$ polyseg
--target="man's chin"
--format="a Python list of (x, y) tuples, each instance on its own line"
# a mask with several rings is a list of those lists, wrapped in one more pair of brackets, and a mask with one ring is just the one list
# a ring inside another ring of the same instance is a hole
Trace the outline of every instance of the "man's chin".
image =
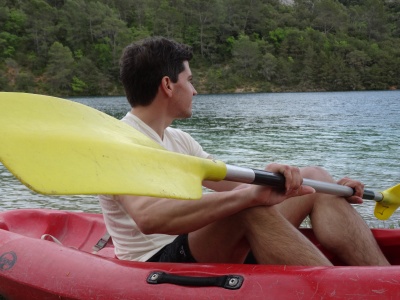
[(179, 119), (185, 119), (193, 117), (192, 116), (192, 111), (191, 111), (189, 112), (188, 112), (184, 114), (181, 114), (183, 115), (178, 118)]

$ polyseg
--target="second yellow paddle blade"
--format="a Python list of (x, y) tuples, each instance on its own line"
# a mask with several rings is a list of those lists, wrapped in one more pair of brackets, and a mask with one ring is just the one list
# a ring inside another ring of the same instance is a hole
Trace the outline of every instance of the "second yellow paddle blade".
[(394, 212), (400, 205), (400, 184), (397, 184), (397, 185), (390, 188), (389, 189), (382, 192), (383, 197), (383, 201), (377, 202), (375, 207), (374, 214), (378, 219), (382, 220), (386, 220), (390, 218), (390, 217)]
[(31, 189), (44, 194), (129, 194), (182, 199), (196, 199), (201, 197), (202, 191), (201, 183), (204, 179), (221, 180), (226, 176), (226, 166), (222, 162), (188, 156), (167, 151), (151, 139), (126, 124), (92, 108), (70, 101), (48, 96), (20, 93), (0, 93), (0, 160), (17, 178)]

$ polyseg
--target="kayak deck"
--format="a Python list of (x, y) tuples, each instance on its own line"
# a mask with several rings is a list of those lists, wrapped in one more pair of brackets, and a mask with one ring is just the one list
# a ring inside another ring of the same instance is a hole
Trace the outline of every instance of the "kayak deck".
[(23, 236), (32, 238), (39, 239), (44, 235), (48, 235), (54, 237), (65, 246), (77, 249), (81, 251), (91, 253), (93, 247), (106, 231), (102, 216), (101, 214), (81, 213), (76, 213), (64, 211), (52, 210), (32, 209), (30, 210), (17, 210), (0, 213), (0, 229), (6, 230)]
[[(63, 246), (72, 248), (89, 253), (93, 252), (92, 248), (106, 232), (105, 225), (101, 214), (63, 211), (47, 209), (26, 209), (22, 210), (7, 211), (0, 213), (0, 229), (8, 231), (22, 236), (39, 239), (44, 235), (48, 235), (61, 242)], [(400, 230), (390, 229), (372, 229), (372, 231), (378, 242), (378, 243), (390, 262), (395, 265), (400, 265)], [(336, 265), (344, 265), (344, 263), (320, 245), (314, 235), (311, 228), (301, 228), (301, 232), (306, 236)], [(110, 240), (104, 248), (96, 254), (106, 257), (114, 258), (114, 248)], [(45, 240), (51, 240), (50, 237)]]
[[(111, 242), (97, 254), (92, 254), (92, 248), (105, 233), (105, 228), (102, 215), (51, 210), (35, 209), (0, 212), (0, 299), (58, 299), (139, 299), (214, 298), (245, 299), (280, 298), (351, 298), (355, 299), (376, 298), (400, 298), (400, 266), (382, 267), (352, 267), (346, 266), (326, 267), (276, 266), (230, 264), (188, 264), (131, 262), (115, 259)], [(229, 275), (238, 276), (243, 279), (240, 288), (234, 289), (213, 286), (201, 287), (185, 286), (167, 283), (151, 284), (146, 280), (155, 272), (162, 272), (172, 275), (184, 275), (190, 278), (199, 278)], [(396, 265), (400, 265), (400, 230), (386, 229), (374, 229), (373, 232), (379, 244), (391, 263)], [(45, 234), (50, 235), (60, 241), (62, 245), (40, 238)], [(337, 265), (343, 264), (337, 258), (316, 244)], [(315, 243), (315, 238), (309, 228), (301, 231)]]

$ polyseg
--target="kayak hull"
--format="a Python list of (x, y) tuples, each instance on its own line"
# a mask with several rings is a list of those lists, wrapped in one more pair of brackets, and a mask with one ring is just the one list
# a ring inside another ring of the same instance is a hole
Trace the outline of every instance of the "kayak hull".
[[(261, 299), (269, 298), (290, 299), (335, 298), (357, 299), (400, 298), (400, 230), (376, 229), (373, 232), (386, 255), (394, 266), (388, 267), (357, 267), (343, 266), (327, 267), (271, 266), (235, 264), (197, 264), (151, 263), (120, 261), (114, 257), (111, 242), (97, 254), (92, 254), (91, 249), (106, 231), (101, 214), (94, 214), (39, 209), (0, 212), (0, 299), (159, 299), (196, 298)], [(171, 283), (152, 284), (147, 281), (152, 272), (160, 272), (192, 278), (216, 277), (224, 275), (234, 275), (243, 279), (240, 288), (232, 289), (217, 286), (188, 286)], [(44, 233), (54, 237), (62, 243), (40, 239)], [(333, 262), (341, 264), (334, 256), (322, 249)], [(305, 235), (314, 241), (311, 230), (303, 230)]]

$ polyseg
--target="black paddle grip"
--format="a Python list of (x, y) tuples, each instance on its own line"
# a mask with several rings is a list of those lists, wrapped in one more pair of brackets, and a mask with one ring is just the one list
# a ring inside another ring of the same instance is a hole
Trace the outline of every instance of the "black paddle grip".
[(285, 186), (285, 179), (283, 175), (277, 173), (273, 173), (265, 171), (254, 169), (253, 170), (255, 174), (255, 178), (253, 182), (253, 184), (261, 185), (265, 185), (278, 188), (284, 188)]
[(376, 196), (374, 191), (366, 190), (365, 189), (362, 197), (362, 198), (368, 200), (376, 200), (375, 198)]

